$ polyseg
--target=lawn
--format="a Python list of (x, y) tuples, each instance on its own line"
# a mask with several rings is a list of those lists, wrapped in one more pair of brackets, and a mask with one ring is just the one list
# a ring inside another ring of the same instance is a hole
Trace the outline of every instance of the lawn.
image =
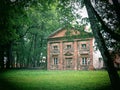
[(3, 73), (0, 73), (0, 90), (33, 90), (110, 90), (110, 83), (108, 75), (106, 71), (51, 71), (33, 70), (10, 70)]

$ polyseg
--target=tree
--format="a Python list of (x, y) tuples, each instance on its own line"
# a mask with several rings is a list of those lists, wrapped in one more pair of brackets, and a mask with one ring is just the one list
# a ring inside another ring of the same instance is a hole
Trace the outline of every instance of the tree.
[[(27, 56), (26, 54), (22, 54), (26, 52), (26, 50), (21, 50), (27, 47), (25, 46), (29, 43), (28, 42), (30, 39), (28, 37), (28, 35), (32, 35), (33, 36), (32, 39), (34, 39), (34, 43), (33, 41), (31, 44), (31, 48), (35, 47), (34, 48), (33, 52), (30, 53), (34, 56), (37, 54), (37, 59), (40, 54), (40, 51), (44, 51), (46, 50), (42, 50), (38, 51), (37, 48), (38, 50), (37, 46), (39, 46), (39, 49), (41, 49), (43, 45), (42, 45), (45, 40), (43, 40), (43, 38), (45, 39), (51, 30), (53, 30), (58, 27), (56, 18), (53, 18), (54, 16), (56, 17), (56, 15), (52, 13), (56, 11), (52, 10), (56, 8), (55, 7), (50, 5), (53, 0), (24, 0), (1, 0), (0, 3), (1, 8), (0, 8), (2, 12), (0, 14), (2, 18), (1, 19), (0, 25), (1, 27), (0, 36), (1, 34), (0, 41), (0, 61), (1, 61), (0, 65), (3, 69), (4, 67), (4, 57), (7, 57), (7, 68), (10, 68), (11, 65), (15, 63), (15, 60), (13, 60), (13, 57), (18, 59), (19, 63), (24, 62)], [(56, 27), (51, 26), (50, 28), (51, 24), (55, 25)], [(36, 45), (36, 44), (40, 42), (41, 43), (40, 45)], [(36, 38), (40, 38), (41, 39), (37, 41)], [(52, 9), (50, 12), (50, 8), (52, 7)], [(28, 40), (26, 43), (25, 39), (26, 39)], [(52, 18), (55, 20), (53, 22)], [(16, 53), (16, 50), (20, 50), (18, 51)], [(37, 5), (37, 8), (34, 6)], [(38, 10), (40, 10), (39, 14), (38, 11)], [(56, 22), (55, 24), (53, 23), (55, 21)], [(44, 31), (44, 30), (46, 30), (45, 34)], [(34, 44), (34, 46), (32, 45), (33, 42)], [(49, 25), (47, 28), (47, 24)], [(46, 12), (49, 11), (49, 13)], [(19, 48), (19, 49), (17, 48), (18, 46)], [(36, 58), (35, 56), (34, 58), (34, 59)], [(29, 13), (31, 13), (32, 11), (32, 14)], [(39, 9), (38, 7), (39, 5)], [(37, 15), (36, 13), (37, 11)], [(37, 24), (36, 22), (37, 20)], [(15, 46), (15, 50), (14, 48)], [(33, 8), (33, 11), (32, 10)], [(41, 30), (38, 30), (39, 29)]]
[(1, 18), (0, 22), (1, 20), (0, 25), (0, 30), (1, 28), (0, 33), (1, 36), (0, 39), (1, 44), (0, 42), (1, 56), (0, 54), (1, 60), (0, 61), (2, 62), (1, 65), (2, 69), (4, 65), (3, 66), (4, 62), (3, 64), (4, 54), (7, 54), (4, 56), (8, 57), (7, 68), (9, 68), (10, 61), (11, 57), (11, 46), (12, 40), (16, 38), (17, 34), (16, 36), (14, 28), (12, 31), (11, 26), (10, 19), (8, 18), (10, 18), (9, 14), (10, 16), (10, 11), (12, 11), (11, 8), (12, 8), (10, 4), (10, 1), (2, 0), (0, 2), (0, 7), (1, 11), (0, 9), (1, 13), (0, 14), (2, 18)]
[[(101, 30), (99, 26), (101, 26), (99, 24), (99, 20), (98, 22), (99, 18), (97, 21), (96, 18), (97, 17), (94, 11), (94, 9), (91, 4), (90, 0), (84, 0), (85, 2), (85, 3), (88, 13), (91, 25), (92, 30), (94, 35), (100, 51), (102, 55), (104, 61), (107, 67), (107, 69), (111, 82), (112, 86), (114, 90), (118, 90), (119, 88), (120, 81), (119, 76), (114, 66), (112, 58), (111, 59), (110, 54), (107, 48), (103, 37), (101, 33)], [(102, 23), (101, 23), (102, 25), (104, 24)], [(105, 29), (104, 27), (103, 29)]]
[[(59, 19), (56, 12), (55, 13), (56, 7), (53, 5), (49, 6), (49, 9), (47, 6), (47, 8), (42, 6), (41, 3), (38, 2), (36, 6), (34, 6), (34, 5), (26, 9), (27, 17), (27, 23), (24, 23), (20, 22), (24, 25), (20, 28), (18, 28), (18, 32), (16, 33), (20, 36), (19, 37), (18, 39), (14, 41), (14, 45), (13, 46), (14, 50), (12, 51), (16, 52), (14, 54), (14, 58), (18, 59), (17, 60), (16, 62), (18, 67), (39, 67), (40, 64), (39, 64), (42, 57), (41, 54), (45, 56), (46, 56), (47, 52), (46, 53), (47, 42), (46, 38), (48, 37), (49, 33), (50, 33), (54, 30), (55, 30), (59, 27), (60, 27)], [(14, 65), (15, 61), (15, 59), (13, 63)]]

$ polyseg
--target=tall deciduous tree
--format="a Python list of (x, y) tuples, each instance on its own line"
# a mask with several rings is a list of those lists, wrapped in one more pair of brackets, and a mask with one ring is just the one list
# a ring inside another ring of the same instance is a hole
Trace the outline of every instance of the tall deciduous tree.
[[(7, 57), (7, 67), (8, 69), (13, 61), (12, 54), (15, 53), (18, 58), (17, 58), (19, 63), (25, 61), (27, 55), (26, 54), (24, 49), (22, 52), (22, 49), (26, 48), (26, 42), (27, 42), (28, 45), (30, 39), (26, 36), (30, 35), (34, 35), (34, 41), (33, 43), (32, 41), (32, 50), (34, 46), (34, 54), (31, 51), (32, 56), (31, 59), (34, 56), (34, 60), (36, 58), (35, 56), (37, 52), (38, 54), (37, 46), (43, 51), (45, 51), (46, 50), (42, 50), (42, 45), (45, 40), (41, 40), (46, 37), (48, 37), (47, 36), (51, 30), (53, 30), (58, 27), (56, 18), (54, 18), (55, 12), (56, 11), (53, 11), (48, 13), (49, 10), (50, 12), (51, 7), (54, 9), (55, 9), (53, 5), (52, 7), (51, 4), (51, 3), (55, 5), (53, 1), (55, 0), (1, 0), (0, 3), (0, 14), (2, 18), (0, 18), (1, 19), (0, 26), (1, 30), (0, 31), (1, 38), (0, 36), (0, 57), (0, 65), (3, 69), (4, 65), (4, 57)], [(14, 45), (16, 49), (18, 45), (18, 43), (20, 47), (19, 51), (14, 50), (14, 52), (13, 53)], [(30, 8), (35, 10), (32, 13), (30, 10)], [(40, 38), (40, 40), (36, 40), (36, 38)], [(53, 25), (57, 26), (55, 27), (51, 26)], [(14, 44), (14, 43), (16, 44), (17, 43), (16, 47)], [(40, 53), (39, 56), (37, 53), (37, 57), (39, 57)], [(39, 41), (41, 43), (39, 46)], [(34, 6), (37, 5), (37, 8)], [(21, 53), (24, 52), (25, 54)], [(52, 20), (53, 18), (54, 20), (54, 21)], [(20, 45), (21, 42), (22, 45)], [(53, 22), (55, 21), (56, 23)], [(46, 31), (45, 33), (43, 32)], [(38, 45), (36, 45), (37, 44), (38, 42)], [(14, 62), (13, 65), (15, 62), (14, 60)], [(44, 24), (45, 22), (45, 26)], [(25, 41), (26, 39), (27, 41)], [(48, 25), (50, 26), (47, 26)]]
[[(56, 28), (60, 27), (59, 18), (57, 15), (56, 11), (55, 13), (56, 8), (54, 4), (50, 6), (48, 5), (50, 7), (45, 6), (43, 7), (39, 1), (35, 7), (34, 5), (26, 9), (27, 17), (27, 23), (21, 23), (24, 25), (19, 29), (18, 30), (17, 34), (19, 35), (19, 39), (14, 42), (15, 45), (12, 47), (15, 47), (14, 52), (16, 52), (16, 54), (14, 54), (14, 56), (17, 60), (16, 62), (17, 66), (24, 67), (39, 67), (41, 58), (43, 57), (42, 55), (46, 56), (47, 52), (46, 51), (46, 42), (47, 44), (46, 38), (52, 31), (58, 29)], [(15, 63), (15, 59), (14, 62), (12, 63)], [(17, 42), (17, 46), (16, 44)], [(23, 57), (25, 58), (22, 58)]]
[[(101, 33), (101, 29), (99, 28), (101, 28), (99, 22), (96, 17), (99, 17), (95, 14), (94, 9), (95, 8), (93, 8), (91, 3), (90, 0), (84, 0), (88, 13), (91, 25), (92, 30), (97, 43), (100, 51), (102, 55), (104, 61), (106, 65), (107, 69), (111, 82), (112, 86), (114, 90), (119, 90), (120, 86), (119, 88), (120, 81), (119, 76), (114, 66), (114, 64), (112, 58), (111, 59), (109, 51), (106, 46), (105, 41)], [(103, 29), (105, 29), (104, 26), (103, 27)], [(101, 24), (103, 25), (103, 23)]]

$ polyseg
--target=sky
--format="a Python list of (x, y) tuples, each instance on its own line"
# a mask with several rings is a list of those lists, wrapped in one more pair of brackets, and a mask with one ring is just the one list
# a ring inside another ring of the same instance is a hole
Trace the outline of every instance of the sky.
[(85, 7), (79, 11), (81, 11), (82, 18), (83, 17), (88, 17), (88, 15)]

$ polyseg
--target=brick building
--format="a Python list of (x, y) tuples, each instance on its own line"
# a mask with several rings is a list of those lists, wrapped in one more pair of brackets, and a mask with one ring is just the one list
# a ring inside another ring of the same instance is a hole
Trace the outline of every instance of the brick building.
[[(92, 33), (90, 36), (90, 33), (86, 33), (85, 31), (79, 32), (81, 31), (74, 30), (72, 29), (68, 30), (64, 28), (61, 28), (51, 34), (48, 38), (48, 47), (47, 54), (48, 52), (47, 59), (47, 69), (50, 70), (90, 70), (94, 69), (93, 62), (93, 38)], [(67, 36), (67, 33), (70, 32), (69, 36)], [(72, 35), (73, 37), (71, 38), (70, 36)], [(78, 36), (80, 37), (77, 37)], [(85, 36), (87, 37), (84, 37)]]

